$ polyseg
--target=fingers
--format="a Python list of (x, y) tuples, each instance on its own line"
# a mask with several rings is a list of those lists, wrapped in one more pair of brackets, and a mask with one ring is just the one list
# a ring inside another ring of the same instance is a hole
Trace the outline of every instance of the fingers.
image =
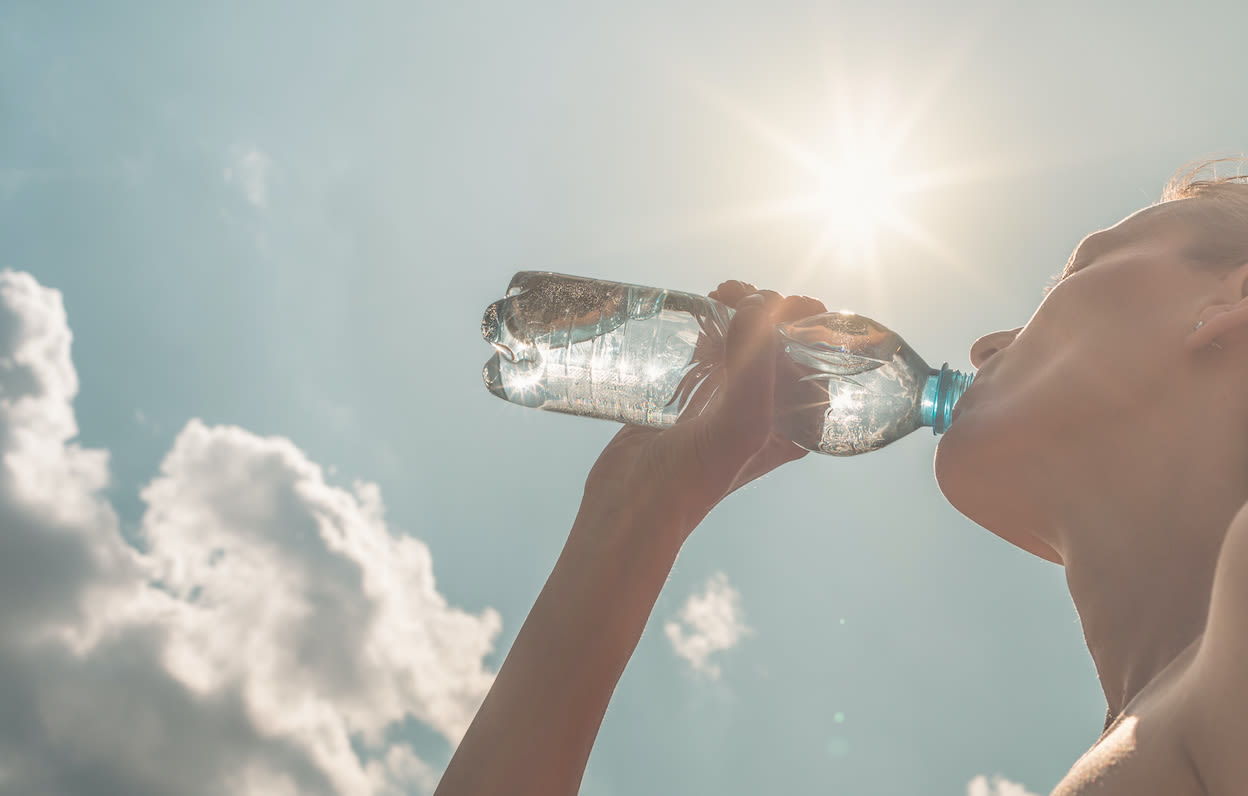
[(722, 302), (727, 305), (734, 308), (739, 301), (746, 296), (756, 291), (753, 285), (735, 280), (730, 280), (722, 283), (708, 294), (712, 298)]
[(755, 295), (763, 296), (764, 305), (767, 307), (769, 313), (774, 317), (774, 313), (776, 309), (782, 302), (785, 298), (779, 292), (763, 289), (756, 291)]
[(754, 294), (762, 296), (763, 302), (769, 309), (774, 320), (782, 322), (794, 320), (826, 312), (826, 307), (820, 300), (805, 296), (791, 296), (785, 297), (773, 290), (759, 290), (749, 283), (736, 280), (731, 280), (722, 283), (707, 295), (734, 309), (747, 297)]
[[(733, 451), (721, 450), (716, 454), (727, 461), (751, 456), (766, 443), (771, 428), (776, 353), (775, 324), (796, 320), (825, 312), (826, 308), (819, 300), (804, 296), (785, 297), (773, 290), (757, 290), (748, 283), (733, 280), (723, 283), (709, 295), (736, 309), (726, 334), (726, 380), (714, 390), (717, 403), (710, 426), (714, 428), (715, 448), (728, 443)], [(708, 405), (711, 397), (709, 392), (702, 397)]]
[(826, 308), (822, 301), (806, 296), (789, 296), (780, 300), (774, 308), (772, 318), (778, 322), (785, 322), (797, 320), (826, 312)]
[[(717, 442), (733, 449), (725, 452), (727, 461), (738, 460), (737, 467), (764, 444), (771, 427), (776, 344), (773, 321), (767, 295), (756, 293), (741, 299), (727, 332), (726, 346), (727, 374), (715, 420)], [(773, 294), (772, 305), (778, 303), (778, 294)]]
[(731, 280), (722, 283), (714, 290), (710, 292), (709, 296), (733, 308), (746, 296), (758, 291), (752, 284), (735, 280)]
[(693, 524), (727, 493), (782, 464), (804, 456), (805, 451), (772, 431), (775, 373), (778, 354), (776, 324), (824, 312), (823, 303), (805, 296), (785, 297), (774, 291), (758, 290), (744, 281), (722, 283), (710, 296), (736, 309), (724, 339), (724, 366), (714, 383), (705, 383), (691, 398), (676, 426), (665, 433), (683, 461), (674, 469), (691, 475), (704, 498)]

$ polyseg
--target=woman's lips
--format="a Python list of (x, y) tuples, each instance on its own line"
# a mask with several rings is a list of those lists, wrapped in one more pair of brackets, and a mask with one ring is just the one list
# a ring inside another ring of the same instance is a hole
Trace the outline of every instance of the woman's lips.
[(976, 371), (975, 377), (971, 384), (959, 399), (953, 409), (951, 416), (951, 424), (956, 421), (966, 406), (968, 398), (972, 395), (982, 390), (982, 385), (988, 369), (987, 364), (985, 367)]
[(962, 412), (962, 410), (965, 405), (967, 395), (970, 391), (969, 387), (967, 392), (962, 395), (953, 409), (950, 420), (950, 425), (957, 422), (958, 419)]

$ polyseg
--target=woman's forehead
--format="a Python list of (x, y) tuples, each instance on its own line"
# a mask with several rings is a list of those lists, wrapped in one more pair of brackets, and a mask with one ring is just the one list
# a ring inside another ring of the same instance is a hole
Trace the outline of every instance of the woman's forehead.
[(1081, 240), (1072, 254), (1072, 263), (1076, 258), (1082, 261), (1100, 254), (1111, 248), (1129, 243), (1147, 235), (1189, 231), (1191, 222), (1200, 208), (1193, 204), (1197, 199), (1185, 198), (1159, 203), (1136, 211), (1110, 227), (1090, 233)]
[(1128, 231), (1138, 234), (1163, 226), (1167, 226), (1192, 217), (1192, 211), (1197, 209), (1198, 200), (1191, 198), (1182, 198), (1158, 203), (1133, 212), (1106, 230)]
[(1172, 238), (1176, 246), (1183, 247), (1191, 240), (1196, 231), (1197, 214), (1201, 211), (1200, 207), (1189, 204), (1192, 199), (1179, 199), (1153, 205), (1134, 212), (1112, 226), (1086, 235), (1073, 250), (1059, 277), (1059, 281), (1103, 256), (1123, 247), (1145, 242), (1156, 242), (1161, 236)]

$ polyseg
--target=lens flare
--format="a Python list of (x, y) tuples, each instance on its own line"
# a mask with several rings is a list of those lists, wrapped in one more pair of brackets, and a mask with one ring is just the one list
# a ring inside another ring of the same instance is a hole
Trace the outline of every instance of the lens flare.
[(1039, 164), (1026, 165), (980, 156), (969, 162), (918, 163), (918, 152), (907, 152), (907, 146), (925, 114), (940, 107), (936, 100), (956, 70), (951, 66), (936, 71), (932, 86), (916, 86), (908, 102), (894, 103), (884, 90), (874, 91), (838, 79), (821, 94), (822, 104), (803, 117), (789, 109), (787, 117), (793, 119), (792, 129), (714, 86), (692, 77), (685, 82), (695, 95), (763, 144), (758, 150), (737, 149), (733, 155), (739, 162), (748, 164), (766, 185), (766, 195), (686, 219), (686, 234), (701, 234), (713, 230), (738, 230), (748, 224), (800, 221), (799, 227), (810, 229), (810, 244), (798, 243), (797, 260), (784, 269), (776, 284), (781, 288), (808, 284), (811, 272), (828, 266), (859, 271), (876, 287), (880, 252), (890, 240), (917, 245), (932, 260), (967, 277), (978, 279), (964, 259), (918, 221), (924, 210), (917, 200), (940, 189), (950, 196), (949, 189), (1039, 170)]

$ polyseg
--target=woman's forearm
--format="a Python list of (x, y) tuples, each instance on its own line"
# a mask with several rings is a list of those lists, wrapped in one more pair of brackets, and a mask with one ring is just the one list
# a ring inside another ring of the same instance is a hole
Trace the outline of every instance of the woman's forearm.
[(636, 511), (590, 513), (583, 509), (552, 572), (532, 608), (490, 690), (442, 778), (434, 796), (485, 796), (491, 794), (574, 794), (578, 790), (588, 757), (611, 695), (637, 643), (679, 551), (682, 533)]
[(772, 431), (776, 325), (825, 311), (822, 303), (805, 297), (785, 297), (741, 282), (726, 282), (710, 295), (736, 309), (725, 335), (723, 369), (707, 401), (667, 430), (624, 425), (602, 452), (586, 478), (583, 502), (569, 539), (509, 653), (491, 689), (445, 772), (435, 796), (514, 794), (575, 794), (610, 697), (637, 643), (684, 540), (709, 510), (732, 491), (781, 465), (805, 455), (805, 451)]

